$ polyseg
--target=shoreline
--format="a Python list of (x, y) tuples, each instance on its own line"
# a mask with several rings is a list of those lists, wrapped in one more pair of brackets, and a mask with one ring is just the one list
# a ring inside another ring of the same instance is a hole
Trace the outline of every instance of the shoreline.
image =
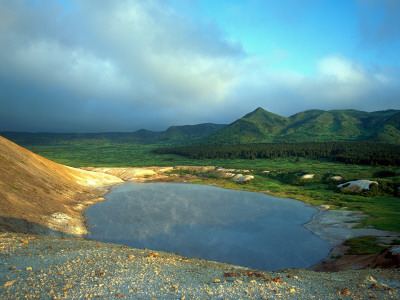
[[(277, 197), (245, 191), (228, 189), (216, 186), (186, 183), (169, 183), (153, 181), (146, 183), (130, 181), (123, 185), (114, 187), (106, 197), (107, 201), (97, 204), (86, 211), (86, 216), (89, 222), (89, 234), (84, 238), (136, 247), (143, 247), (159, 251), (170, 251), (189, 257), (194, 257), (232, 263), (267, 271), (294, 268), (308, 269), (322, 260), (329, 254), (333, 247), (303, 226), (310, 221), (317, 210), (310, 205), (294, 199)], [(143, 214), (131, 208), (138, 200), (139, 206), (152, 204), (148, 207), (162, 205), (155, 210), (159, 213), (167, 212), (168, 221), (161, 216), (163, 225), (152, 226), (154, 218), (152, 211)], [(139, 227), (120, 223), (114, 218), (126, 220), (139, 218), (142, 225), (150, 224), (141, 229)], [(197, 245), (196, 238), (192, 240), (190, 230), (193, 225), (202, 241), (207, 235), (207, 239)], [(135, 191), (151, 191), (151, 195), (142, 199), (136, 199)], [(181, 226), (186, 229), (179, 231), (177, 240), (174, 230), (162, 230), (169, 227)], [(161, 242), (154, 243), (154, 236), (161, 234)], [(164, 201), (152, 203), (152, 199), (161, 197)], [(226, 214), (227, 207), (232, 205), (232, 209)], [(210, 208), (218, 212), (210, 215)], [(211, 231), (202, 226), (212, 226)], [(239, 241), (234, 241), (236, 234)], [(255, 227), (252, 222), (258, 222)], [(288, 215), (293, 216), (286, 220)], [(262, 223), (257, 219), (262, 218)]]
[[(260, 271), (245, 267), (201, 259), (184, 257), (173, 253), (135, 248), (76, 237), (59, 235), (41, 235), (16, 232), (0, 231), (0, 298), (10, 299), (31, 298), (62, 299), (66, 298), (83, 299), (109, 298), (205, 299), (269, 298), (296, 299), (310, 298), (329, 299), (336, 299), (348, 296), (357, 298), (398, 299), (400, 292), (400, 269), (374, 269), (333, 272), (318, 272), (308, 269), (289, 269), (274, 271)], [(83, 208), (96, 203), (100, 198), (94, 198), (96, 188), (92, 187), (92, 194), (82, 194), (80, 205), (81, 214), (85, 217)], [(97, 190), (97, 194), (106, 195), (116, 183)], [(133, 182), (155, 182), (147, 177)]]
[[(373, 228), (354, 228), (360, 224), (358, 221), (368, 216), (359, 211), (337, 210), (329, 210), (323, 207), (313, 206), (319, 210), (308, 223), (303, 226), (308, 229), (315, 235), (328, 242), (331, 246), (331, 250), (327, 257), (319, 263), (309, 268), (310, 270), (323, 271), (331, 271), (348, 270), (365, 267), (370, 263), (369, 260), (372, 260), (380, 254), (360, 255), (351, 255), (346, 253), (349, 247), (344, 244), (346, 240), (366, 236), (375, 236), (381, 243), (388, 244), (399, 237), (400, 233), (381, 230)], [(366, 259), (365, 262), (352, 263), (349, 258), (361, 258), (363, 255)]]
[[(337, 269), (336, 262), (347, 258), (346, 252), (348, 247), (343, 244), (348, 239), (364, 236), (375, 236), (379, 239), (386, 240), (386, 244), (399, 237), (400, 233), (392, 232), (369, 228), (354, 228), (362, 218), (367, 217), (363, 212), (340, 210), (331, 210), (326, 206), (317, 206), (307, 203), (318, 210), (312, 217), (310, 221), (302, 225), (323, 240), (330, 244), (331, 249), (327, 256), (320, 262), (307, 268), (310, 270), (329, 271)], [(145, 168), (84, 168), (87, 170), (103, 173), (119, 177), (126, 183), (130, 182), (139, 183), (169, 183), (190, 183), (185, 178), (174, 176), (173, 174), (165, 175), (164, 172), (173, 170), (173, 167), (147, 167)], [(102, 196), (110, 192), (111, 188), (118, 184), (114, 184), (107, 187), (107, 191)], [(87, 206), (83, 213), (86, 226), (86, 219), (84, 213), (86, 209), (97, 202), (97, 201)], [(301, 200), (292, 198), (300, 202)], [(201, 168), (209, 168), (207, 167), (198, 167)]]

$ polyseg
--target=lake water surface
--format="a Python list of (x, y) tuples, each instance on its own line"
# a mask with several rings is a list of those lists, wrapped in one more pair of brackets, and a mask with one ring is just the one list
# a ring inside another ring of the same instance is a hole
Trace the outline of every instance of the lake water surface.
[(329, 244), (313, 234), (301, 225), (308, 222), (318, 210), (300, 201), (251, 192), (237, 191), (202, 185), (171, 183), (163, 183), (141, 184), (127, 183), (115, 187), (105, 196), (106, 200), (95, 204), (87, 210), (86, 215), (90, 231), (87, 237), (95, 240), (116, 243), (138, 248), (144, 248), (177, 253), (187, 257), (195, 257), (247, 266), (262, 270), (275, 270), (287, 268), (307, 268), (317, 263), (327, 256), (330, 250)]

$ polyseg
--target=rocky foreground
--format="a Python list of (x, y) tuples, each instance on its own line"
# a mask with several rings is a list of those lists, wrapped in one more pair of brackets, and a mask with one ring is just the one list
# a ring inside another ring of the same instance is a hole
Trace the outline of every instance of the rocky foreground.
[(112, 299), (116, 298), (137, 299), (237, 299), (241, 298), (280, 299), (400, 299), (400, 270), (364, 270), (327, 273), (296, 269), (284, 270), (276, 272), (263, 272), (247, 268), (197, 259), (189, 259), (175, 254), (102, 243), (81, 239), (31, 235), (4, 232), (0, 236), (0, 299), (7, 299), (62, 299), (66, 298), (81, 299)]

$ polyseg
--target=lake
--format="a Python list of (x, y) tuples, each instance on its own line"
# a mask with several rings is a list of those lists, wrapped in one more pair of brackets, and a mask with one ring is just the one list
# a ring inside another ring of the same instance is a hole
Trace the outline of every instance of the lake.
[(283, 198), (257, 193), (231, 190), (204, 185), (173, 183), (159, 183), (143, 184), (128, 183), (114, 187), (105, 197), (105, 201), (97, 203), (87, 210), (86, 215), (90, 232), (86, 237), (94, 240), (121, 244), (137, 248), (146, 248), (161, 251), (173, 252), (188, 257), (194, 257), (246, 266), (262, 270), (276, 270), (288, 268), (307, 268), (319, 262), (329, 254), (330, 248), (329, 244), (313, 234), (301, 225), (310, 221), (317, 210), (311, 206), (298, 200)]

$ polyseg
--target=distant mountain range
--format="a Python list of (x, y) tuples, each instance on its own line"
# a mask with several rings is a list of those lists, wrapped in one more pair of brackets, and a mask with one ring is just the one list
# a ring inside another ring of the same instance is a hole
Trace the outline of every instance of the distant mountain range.
[(395, 144), (400, 144), (400, 110), (391, 110), (372, 112), (366, 112), (354, 110), (333, 110), (329, 111), (319, 110), (309, 110), (298, 113), (288, 118), (283, 117), (264, 110), (258, 107), (257, 109), (223, 128), (214, 134), (202, 140), (203, 143), (220, 144), (235, 144), (269, 142), (304, 142), (317, 141), (321, 142), (326, 141), (372, 141)]
[(196, 141), (206, 137), (210, 136), (226, 126), (226, 124), (221, 124), (206, 123), (195, 125), (173, 126), (164, 131), (157, 132), (143, 129), (133, 132), (115, 132), (93, 133), (49, 133), (41, 132), (37, 133), (25, 132), (0, 132), (0, 135), (22, 146), (33, 145), (49, 145), (72, 144), (88, 144), (111, 143), (131, 143), (144, 144), (167, 143), (183, 143)]
[(50, 145), (71, 143), (76, 144), (82, 143), (86, 144), (103, 142), (120, 143), (143, 143), (147, 144), (160, 143), (180, 144), (185, 143), (218, 144), (235, 144), (273, 142), (348, 141), (370, 141), (394, 144), (400, 144), (400, 110), (390, 110), (371, 112), (366, 112), (354, 110), (309, 110), (301, 112), (287, 118), (268, 112), (261, 108), (257, 109), (228, 125), (208, 123), (195, 125), (175, 126), (169, 127), (166, 131), (156, 132), (142, 129), (131, 133), (39, 133), (0, 132), (0, 135), (22, 145)]

